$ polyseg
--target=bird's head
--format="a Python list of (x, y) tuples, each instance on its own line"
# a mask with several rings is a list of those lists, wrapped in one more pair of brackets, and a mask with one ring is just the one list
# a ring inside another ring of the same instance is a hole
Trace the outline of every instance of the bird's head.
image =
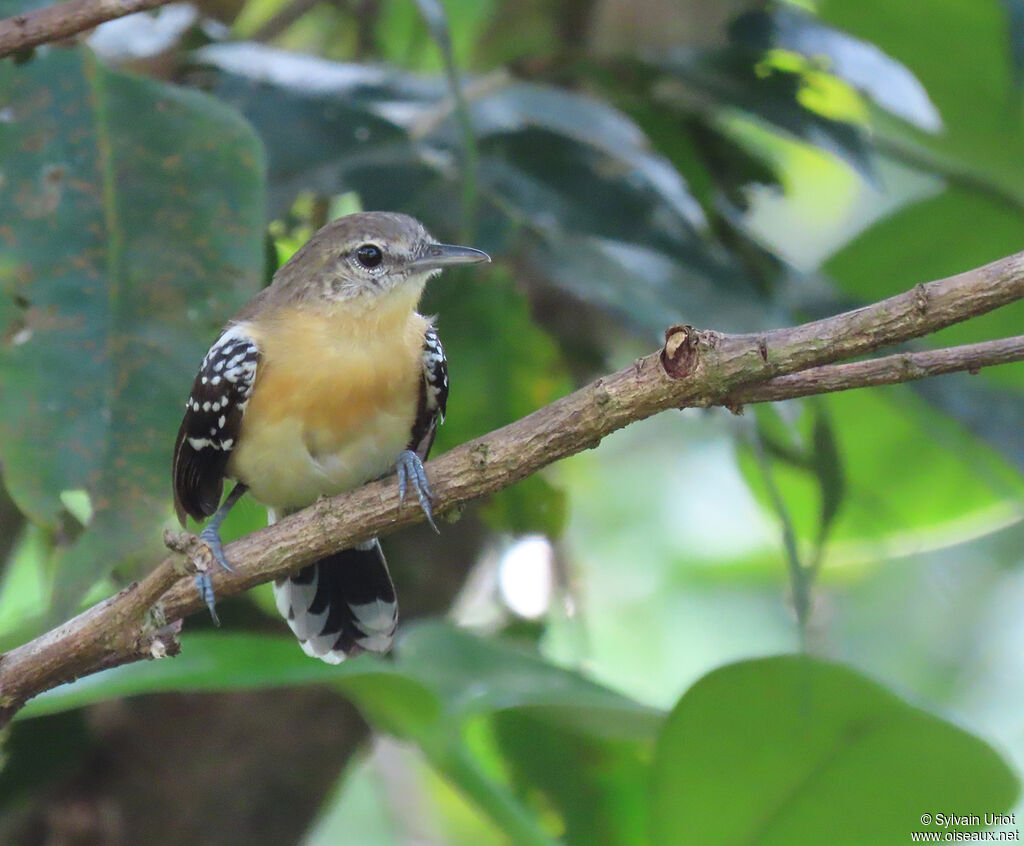
[(332, 302), (371, 306), (382, 297), (401, 292), (417, 300), (427, 280), (447, 267), (491, 261), (487, 254), (474, 248), (436, 243), (419, 221), (404, 214), (385, 212), (363, 212), (342, 217), (321, 228), (275, 275), (274, 284), (292, 296), (315, 297)]

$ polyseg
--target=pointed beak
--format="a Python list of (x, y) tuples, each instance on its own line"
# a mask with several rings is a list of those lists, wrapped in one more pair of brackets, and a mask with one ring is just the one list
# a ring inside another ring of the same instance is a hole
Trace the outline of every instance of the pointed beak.
[(421, 257), (413, 261), (410, 269), (416, 273), (443, 269), (452, 266), (478, 263), (491, 261), (490, 256), (485, 252), (469, 247), (441, 244), (429, 244)]

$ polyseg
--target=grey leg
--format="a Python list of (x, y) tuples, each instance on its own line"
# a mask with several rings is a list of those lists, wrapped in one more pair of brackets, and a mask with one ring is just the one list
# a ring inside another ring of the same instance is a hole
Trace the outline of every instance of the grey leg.
[(399, 454), (396, 463), (396, 469), (398, 477), (400, 502), (404, 502), (408, 487), (411, 485), (416, 492), (419, 504), (432, 528), (439, 533), (438, 529), (433, 519), (431, 505), (432, 493), (424, 469), (423, 462), (417, 454), (411, 450), (405, 450)]
[[(217, 563), (227, 571), (232, 572), (232, 568), (228, 563), (224, 553), (222, 541), (220, 535), (220, 527), (230, 510), (247, 490), (247, 486), (239, 482), (214, 514), (204, 529), (200, 533), (199, 537), (208, 547)], [(200, 573), (195, 576), (196, 585), (201, 597), (208, 607), (215, 624), (219, 626), (219, 619), (215, 610), (215, 597), (209, 573)]]

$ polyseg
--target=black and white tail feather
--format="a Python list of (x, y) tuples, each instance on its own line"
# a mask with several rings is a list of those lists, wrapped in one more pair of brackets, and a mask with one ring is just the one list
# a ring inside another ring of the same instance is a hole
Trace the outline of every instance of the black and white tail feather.
[[(278, 610), (287, 621), (305, 653), (333, 664), (364, 651), (382, 653), (391, 649), (398, 620), (398, 608), (393, 585), (379, 541), (375, 539), (319, 560), (292, 576), (277, 580), (273, 587)], [(447, 359), (436, 331), (432, 325), (425, 334), (422, 359), (423, 377), (420, 386), (417, 414), (412, 428), (408, 449), (425, 461), (435, 438), (437, 427), (443, 421), (448, 393)], [(271, 523), (277, 517), (271, 511)]]
[(286, 620), (306, 654), (333, 664), (364, 651), (383, 653), (391, 648), (397, 623), (398, 609), (393, 585), (379, 542), (374, 539), (368, 543), (333, 554), (308, 566), (293, 576), (277, 580), (273, 587), (278, 610)]

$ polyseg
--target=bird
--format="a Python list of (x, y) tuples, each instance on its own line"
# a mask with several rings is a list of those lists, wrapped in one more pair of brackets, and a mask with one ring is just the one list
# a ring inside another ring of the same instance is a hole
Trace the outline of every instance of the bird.
[[(362, 212), (338, 218), (317, 231), (275, 274), (271, 282), (232, 317), (204, 357), (192, 387), (175, 444), (172, 469), (174, 508), (183, 528), (188, 515), (200, 522), (212, 517), (199, 536), (220, 566), (230, 571), (219, 529), (230, 508), (246, 493), (267, 508), (269, 523), (327, 496), (332, 496), (396, 471), (401, 499), (411, 487), (432, 525), (431, 492), (423, 466), (445, 414), (449, 387), (447, 360), (433, 319), (417, 313), (425, 283), (445, 268), (491, 261), (485, 251), (436, 242), (416, 218), (393, 212)], [(307, 654), (333, 664), (361, 652), (385, 653), (392, 647), (399, 612), (394, 588), (379, 541), (375, 538), (315, 562), (273, 584), (276, 604)], [(207, 572), (196, 576), (197, 587), (217, 624), (213, 587)], [(236, 483), (221, 503), (226, 479)]]

